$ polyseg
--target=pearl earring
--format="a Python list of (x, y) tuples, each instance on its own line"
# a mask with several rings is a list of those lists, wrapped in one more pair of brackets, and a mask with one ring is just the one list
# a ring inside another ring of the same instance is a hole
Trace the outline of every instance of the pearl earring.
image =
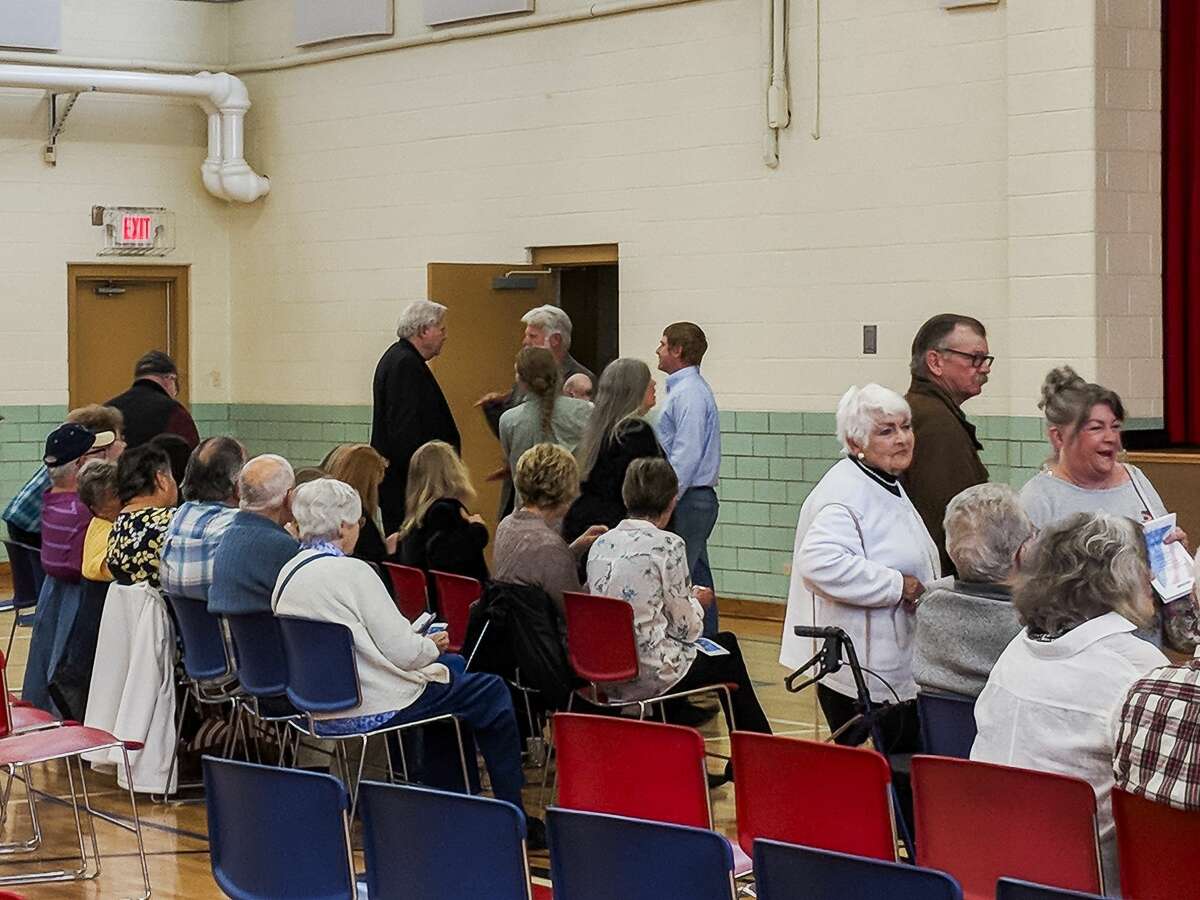
[(860, 450), (857, 454), (857, 458), (860, 460), (864, 460), (865, 458), (865, 453), (861, 451)]

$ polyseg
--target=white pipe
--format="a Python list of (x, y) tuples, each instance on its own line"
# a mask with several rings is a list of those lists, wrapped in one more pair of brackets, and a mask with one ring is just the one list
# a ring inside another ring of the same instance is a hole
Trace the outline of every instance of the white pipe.
[(768, 95), (768, 108), (769, 124), (776, 129), (786, 128), (790, 120), (787, 74), (786, 41), (787, 31), (787, 0), (774, 0), (772, 19), (771, 83)]
[(763, 95), (765, 119), (765, 129), (763, 139), (763, 161), (771, 169), (777, 168), (779, 164), (779, 130), (772, 126), (770, 112), (770, 91), (772, 82), (773, 38), (773, 30), (774, 0), (761, 0), (761, 63), (763, 71)]
[(242, 121), (251, 103), (244, 82), (230, 74), (202, 72), (194, 75), (165, 74), (123, 71), (0, 64), (0, 87), (19, 87), (65, 92), (99, 92), (176, 97), (194, 100), (208, 115), (208, 154), (202, 166), (202, 179), (207, 191), (221, 199), (250, 203), (269, 192), (269, 180), (253, 172), (244, 159)]

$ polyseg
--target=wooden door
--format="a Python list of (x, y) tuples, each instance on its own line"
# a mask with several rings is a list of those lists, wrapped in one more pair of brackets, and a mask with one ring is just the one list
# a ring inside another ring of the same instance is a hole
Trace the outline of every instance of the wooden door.
[(90, 265), (69, 267), (68, 323), (69, 401), (71, 408), (107, 400), (129, 388), (136, 359), (152, 348), (170, 353), (180, 370), (180, 400), (187, 402), (187, 350), (186, 269), (179, 267)]
[(532, 290), (493, 290), (492, 281), (510, 271), (535, 268), (524, 264), (477, 264), (429, 263), (427, 271), (428, 297), (447, 306), (447, 340), (442, 353), (430, 364), (450, 405), (462, 437), (463, 457), (479, 495), (476, 511), (481, 513), (493, 535), (500, 496), (500, 482), (485, 482), (484, 477), (504, 463), (498, 442), (475, 403), (487, 392), (509, 390), (514, 382), (513, 370), (524, 329), (519, 319), (531, 308), (556, 301), (556, 288), (553, 276), (539, 275)]

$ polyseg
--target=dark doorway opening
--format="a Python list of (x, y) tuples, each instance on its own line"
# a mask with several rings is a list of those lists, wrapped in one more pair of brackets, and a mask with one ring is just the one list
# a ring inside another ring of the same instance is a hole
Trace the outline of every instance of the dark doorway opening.
[(599, 376), (604, 367), (619, 356), (619, 296), (617, 264), (564, 267), (559, 271), (559, 304), (571, 318), (573, 329), (571, 353), (580, 362)]

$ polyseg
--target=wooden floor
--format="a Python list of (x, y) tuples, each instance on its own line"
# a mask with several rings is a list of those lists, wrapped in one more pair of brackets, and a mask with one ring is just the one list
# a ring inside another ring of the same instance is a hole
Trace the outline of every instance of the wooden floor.
[[(138, 808), (144, 827), (154, 897), (199, 899), (223, 897), (212, 878), (208, 859), (204, 805), (161, 805), (139, 795)], [(814, 691), (798, 695), (788, 694), (781, 684), (785, 671), (776, 663), (782, 623), (725, 617), (721, 625), (738, 633), (759, 695), (777, 733), (810, 736), (826, 733), (813, 723), (819, 720)], [(96, 824), (103, 856), (103, 873), (93, 881), (60, 885), (24, 886), (13, 889), (30, 898), (104, 898), (137, 896), (141, 890), (141, 877), (133, 835), (101, 820)], [(13, 857), (2, 857), (0, 876), (42, 868), (70, 865), (74, 838), (71, 808), (62, 802), (44, 801), (38, 805), (47, 839), (40, 857), (18, 864)], [(108, 814), (129, 817), (128, 795), (118, 789), (112, 777), (89, 772), (88, 784), (95, 806)], [(727, 785), (712, 791), (716, 828), (732, 836), (735, 832), (732, 785)], [(14, 787), (4, 841), (28, 835), (28, 818), (21, 786)], [(10, 686), (15, 690), (21, 685), (29, 638), (29, 628), (19, 628), (8, 668)], [(53, 798), (65, 797), (65, 771), (60, 767), (35, 776), (35, 788)], [(719, 717), (703, 730), (713, 750), (728, 753), (728, 745)], [(536, 770), (526, 773), (534, 786), (526, 789), (526, 804), (530, 814), (542, 814)], [(530, 856), (535, 876), (546, 876), (548, 863), (545, 852)], [(0, 635), (6, 635), (11, 625), (11, 614), (0, 615)], [(9, 596), (0, 582), (0, 596)]]

